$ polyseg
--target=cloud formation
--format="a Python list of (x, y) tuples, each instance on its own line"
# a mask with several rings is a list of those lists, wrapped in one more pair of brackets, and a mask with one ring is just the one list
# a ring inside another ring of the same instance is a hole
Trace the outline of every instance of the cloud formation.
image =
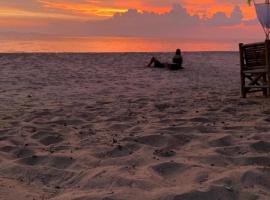
[(246, 14), (247, 10), (246, 2), (241, 0), (230, 0), (226, 1), (222, 0), (205, 0), (203, 1), (191, 0), (105, 0), (28, 0), (12, 0), (0, 2), (0, 27), (2, 31), (33, 32), (51, 34), (74, 35), (107, 36), (148, 36), (198, 38), (229, 37), (249, 37), (248, 35), (254, 37), (261, 36), (260, 26), (254, 18), (249, 19)]
[(179, 4), (175, 4), (169, 12), (161, 14), (158, 14), (150, 12), (142, 12), (132, 9), (128, 10), (128, 12), (115, 14), (112, 18), (105, 20), (96, 22), (88, 21), (85, 26), (86, 27), (85, 31), (90, 35), (125, 36), (145, 36), (176, 37), (180, 37), (191, 38), (236, 37), (241, 35), (245, 36), (244, 32), (246, 29), (242, 26), (248, 26), (250, 20), (244, 20), (242, 11), (239, 6), (235, 6), (228, 17), (224, 12), (218, 12), (210, 17), (201, 17), (198, 15), (192, 15), (183, 7)]
[(226, 13), (220, 12), (215, 13), (212, 17), (207, 20), (206, 20), (208, 24), (218, 26), (223, 26), (234, 25), (242, 23), (243, 17), (242, 11), (240, 10), (239, 6), (235, 6), (229, 17), (228, 17), (224, 14)]
[[(248, 17), (248, 13), (252, 13), (254, 18), (255, 16), (252, 8), (248, 7), (245, 0), (230, 0), (226, 1), (222, 0), (200, 0), (202, 1), (194, 0), (136, 0), (8, 0), (0, 2), (0, 12), (3, 8), (7, 8), (16, 10), (40, 13), (40, 12), (45, 13), (63, 14), (73, 16), (77, 18), (80, 17), (87, 17), (90, 19), (107, 18), (112, 16), (118, 12), (123, 12), (129, 9), (135, 9), (135, 10), (159, 13), (159, 14), (168, 12), (173, 4), (181, 4), (187, 9), (188, 13), (193, 15), (195, 14), (202, 15), (210, 17), (216, 13), (221, 11), (228, 15), (232, 8), (236, 5), (238, 5), (242, 7), (244, 11), (244, 18)], [(9, 13), (12, 15), (12, 12)]]

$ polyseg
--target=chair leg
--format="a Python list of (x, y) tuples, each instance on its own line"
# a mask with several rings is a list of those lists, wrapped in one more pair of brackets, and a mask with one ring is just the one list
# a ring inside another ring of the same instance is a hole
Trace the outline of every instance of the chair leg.
[(266, 91), (267, 95), (265, 96), (269, 96), (270, 94), (270, 78), (269, 73), (268, 71), (265, 77), (266, 79), (267, 90), (266, 88), (267, 92)]
[(241, 92), (242, 98), (246, 98), (245, 84), (245, 77), (243, 73), (241, 73)]
[(244, 88), (242, 91), (242, 98), (246, 98), (246, 92)]
[(267, 89), (265, 87), (263, 90), (263, 94), (266, 98), (268, 96), (267, 91)]
[[(264, 83), (262, 84), (267, 85), (268, 85), (266, 74), (264, 75), (263, 76), (263, 81)], [(263, 94), (266, 98), (268, 95), (268, 93), (267, 88), (264, 88), (263, 90)]]

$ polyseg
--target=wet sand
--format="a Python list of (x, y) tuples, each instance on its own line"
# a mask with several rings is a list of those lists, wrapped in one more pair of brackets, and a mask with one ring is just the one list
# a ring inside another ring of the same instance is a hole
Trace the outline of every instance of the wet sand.
[(55, 200), (177, 200), (268, 200), (270, 195), (270, 128), (270, 101), (259, 94), (245, 99), (240, 98), (239, 64), (238, 53), (212, 52), (211, 53), (184, 53), (184, 70), (174, 71), (144, 67), (153, 55), (167, 62), (173, 54), (168, 53), (76, 54), (0, 54), (0, 199), (7, 200), (42, 200), (46, 199)]

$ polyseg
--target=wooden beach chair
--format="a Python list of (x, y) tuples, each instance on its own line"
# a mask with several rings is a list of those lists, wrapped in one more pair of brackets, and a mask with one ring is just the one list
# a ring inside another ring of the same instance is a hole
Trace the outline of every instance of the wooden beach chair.
[(261, 91), (265, 97), (270, 95), (270, 66), (269, 68), (270, 62), (270, 40), (267, 40), (264, 42), (248, 44), (239, 43), (240, 57), (240, 63), (241, 69), (240, 67), (241, 79), (241, 93), (243, 98), (246, 98), (247, 93), (257, 92)]

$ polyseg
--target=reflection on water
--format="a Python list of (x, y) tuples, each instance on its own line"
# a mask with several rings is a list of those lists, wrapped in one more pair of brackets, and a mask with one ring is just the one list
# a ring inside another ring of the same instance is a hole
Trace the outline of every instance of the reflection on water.
[(173, 51), (177, 48), (180, 48), (184, 51), (234, 51), (238, 50), (238, 41), (234, 41), (230, 40), (226, 41), (195, 40), (168, 39), (150, 38), (110, 37), (61, 37), (57, 36), (55, 37), (44, 37), (36, 38), (38, 37), (30, 38), (0, 38), (0, 52), (166, 52)]

